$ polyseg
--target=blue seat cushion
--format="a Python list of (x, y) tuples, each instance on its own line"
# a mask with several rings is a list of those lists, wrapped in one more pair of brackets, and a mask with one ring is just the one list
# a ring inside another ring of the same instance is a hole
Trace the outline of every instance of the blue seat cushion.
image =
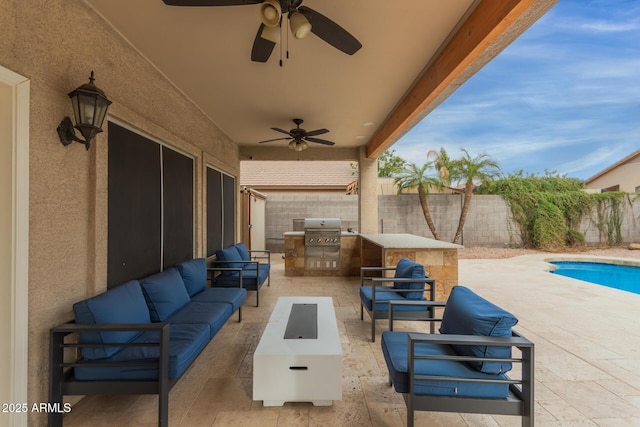
[[(247, 267), (243, 269), (243, 274), (242, 287), (251, 290), (255, 290), (264, 283), (268, 276), (269, 272), (269, 264), (259, 264), (259, 269)], [(230, 272), (233, 274), (227, 275), (219, 275), (214, 278), (212, 285), (215, 287), (221, 286), (222, 287), (239, 287), (239, 272)]]
[[(224, 261), (224, 263), (219, 264), (220, 267), (225, 268), (242, 268), (247, 265), (242, 259), (240, 255), (236, 246), (229, 246), (229, 247), (222, 249), (216, 251), (216, 257), (217, 261)], [(222, 271), (221, 274), (227, 276), (231, 275), (236, 274), (236, 272), (228, 271)]]
[(182, 278), (187, 291), (190, 297), (200, 292), (206, 288), (207, 276), (207, 270), (206, 261), (203, 257), (179, 263), (175, 266)]
[(171, 325), (184, 324), (199, 324), (203, 323), (209, 325), (210, 331), (210, 338), (213, 338), (226, 322), (233, 313), (231, 305), (223, 302), (192, 302), (172, 315), (168, 320)]
[[(406, 258), (402, 258), (397, 264), (394, 277), (397, 278), (416, 278), (423, 279), (426, 277), (424, 267), (420, 264), (416, 263)], [(401, 292), (401, 294), (405, 299), (418, 300), (423, 299), (425, 286), (425, 282), (394, 282), (394, 287), (398, 289), (414, 289), (417, 291), (409, 292)]]
[[(407, 299), (401, 295), (403, 292), (388, 291), (395, 288), (389, 286), (376, 286), (376, 305), (375, 312), (389, 312), (389, 301), (404, 301)], [(372, 300), (373, 286), (362, 286), (360, 289), (360, 297), (363, 304), (369, 311), (372, 311), (373, 302)], [(422, 306), (417, 307), (415, 306), (397, 306), (394, 310), (401, 311), (425, 311), (429, 308)], [(426, 300), (423, 295), (419, 300)]]
[[(73, 308), (76, 324), (130, 323), (151, 323), (150, 314), (138, 280), (133, 280), (111, 289), (104, 293), (74, 304)], [(140, 335), (139, 331), (108, 331), (104, 332), (80, 332), (80, 342), (101, 344), (106, 343), (128, 342)], [(90, 360), (108, 357), (119, 351), (121, 347), (99, 347), (94, 348), (82, 348), (83, 358)]]
[(226, 303), (231, 305), (234, 313), (243, 304), (247, 297), (247, 291), (243, 288), (225, 288), (221, 287), (219, 288), (207, 288), (192, 297), (192, 302), (213, 302)]
[[(424, 395), (499, 399), (506, 398), (509, 392), (508, 384), (483, 383), (462, 381), (458, 379), (451, 381), (445, 380), (416, 380), (414, 391), (415, 395)], [(400, 393), (409, 393), (408, 354), (408, 333), (384, 331), (382, 335), (381, 344), (383, 353), (395, 390)], [(507, 375), (501, 374), (497, 375), (487, 374), (472, 368), (466, 363), (449, 360), (417, 360), (414, 367), (416, 375), (422, 375), (471, 379), (506, 379)], [(425, 343), (417, 343), (416, 348), (416, 355), (456, 355), (455, 351), (448, 345)]]
[(244, 243), (240, 242), (235, 245), (236, 249), (242, 260), (249, 261), (250, 259), (250, 254)]
[(140, 280), (144, 296), (148, 306), (151, 319), (153, 322), (164, 321), (191, 301), (183, 281), (177, 269), (172, 267), (159, 273)]
[[(441, 334), (478, 335), (483, 336), (512, 337), (512, 328), (518, 321), (516, 317), (483, 298), (464, 286), (455, 286), (452, 290), (446, 304), (440, 330)], [(469, 356), (497, 358), (511, 358), (511, 347), (481, 346), (455, 346), (454, 348), (459, 354)], [(512, 367), (511, 362), (469, 362), (474, 368), (484, 373), (495, 374), (508, 372)]]
[[(169, 378), (176, 378), (181, 376), (206, 346), (210, 340), (210, 327), (205, 324), (171, 324), (170, 332)], [(154, 366), (138, 366), (116, 366), (102, 367), (80, 366), (74, 368), (75, 377), (79, 380), (158, 380), (158, 369)], [(123, 362), (138, 361), (142, 362), (157, 361), (159, 356), (159, 347), (124, 347), (121, 351), (102, 361), (107, 362)], [(154, 343), (159, 342), (159, 332), (146, 331), (133, 341), (139, 343)]]

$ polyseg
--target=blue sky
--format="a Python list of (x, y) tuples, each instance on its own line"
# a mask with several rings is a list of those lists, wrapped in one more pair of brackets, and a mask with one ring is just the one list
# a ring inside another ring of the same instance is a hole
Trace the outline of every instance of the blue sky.
[(426, 162), (426, 151), (444, 147), (452, 158), (460, 157), (460, 148), (465, 148), (473, 155), (485, 153), (498, 162), (505, 174), (521, 170), (527, 173), (543, 174), (547, 170), (582, 179), (586, 179), (640, 148), (640, 0), (560, 0), (551, 10), (396, 143), (393, 147), (397, 155), (420, 164)]

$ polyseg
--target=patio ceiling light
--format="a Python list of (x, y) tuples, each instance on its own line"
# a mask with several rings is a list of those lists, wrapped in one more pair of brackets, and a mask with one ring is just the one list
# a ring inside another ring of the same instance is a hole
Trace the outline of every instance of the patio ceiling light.
[(292, 140), (288, 145), (289, 148), (295, 151), (299, 152), (304, 150), (308, 148), (308, 143), (305, 141), (298, 141)]
[(274, 43), (279, 44), (281, 39), (281, 30), (279, 26), (272, 27), (266, 26), (264, 26), (261, 35), (262, 38), (270, 41)]
[(262, 21), (266, 27), (275, 27), (279, 24), (281, 17), (282, 12), (280, 2), (277, 0), (266, 0), (261, 4), (260, 11), (260, 17)]
[(84, 140), (76, 136), (73, 124), (71, 120), (68, 116), (64, 118), (58, 126), (57, 130), (61, 143), (66, 146), (75, 141), (85, 144), (87, 151), (90, 147), (90, 141), (99, 133), (103, 131), (101, 128), (109, 106), (112, 102), (107, 98), (103, 91), (96, 87), (94, 83), (94, 72), (92, 71), (88, 82), (82, 85), (67, 95), (71, 98), (74, 114), (75, 122), (75, 128), (78, 129), (84, 138)]
[(311, 30), (312, 26), (308, 19), (301, 13), (297, 12), (291, 12), (289, 15), (290, 27), (293, 34), (296, 39), (301, 39), (307, 36)]

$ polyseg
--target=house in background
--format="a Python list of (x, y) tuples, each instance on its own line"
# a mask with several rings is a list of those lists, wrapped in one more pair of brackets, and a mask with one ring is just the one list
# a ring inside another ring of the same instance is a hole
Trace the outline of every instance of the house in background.
[(337, 194), (342, 195), (349, 194), (349, 187), (358, 179), (358, 171), (351, 161), (242, 161), (240, 169), (240, 184), (268, 195), (280, 194)]
[(632, 193), (635, 192), (640, 192), (640, 150), (638, 150), (592, 176), (585, 181), (585, 188), (590, 189), (602, 190), (602, 192), (611, 191), (620, 191)]
[[(255, 161), (241, 161), (241, 168), (240, 185), (268, 195), (332, 194), (341, 195), (358, 195), (358, 172), (356, 163), (348, 161)], [(377, 195), (396, 195), (398, 190), (393, 178), (385, 177), (377, 177)], [(405, 189), (403, 193), (416, 193), (417, 189)], [(430, 193), (438, 193), (438, 189), (431, 189)], [(450, 191), (441, 192), (455, 192), (455, 188)]]

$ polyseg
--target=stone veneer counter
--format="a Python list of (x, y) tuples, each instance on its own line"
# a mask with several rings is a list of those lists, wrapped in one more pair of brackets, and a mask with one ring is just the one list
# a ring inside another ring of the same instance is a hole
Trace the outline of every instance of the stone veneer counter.
[(458, 250), (464, 246), (410, 234), (401, 234), (385, 233), (383, 234), (361, 234), (361, 254), (362, 266), (377, 266), (392, 267), (396, 265), (400, 259), (407, 258), (424, 265), (427, 275), (436, 281), (436, 301), (446, 301), (453, 286), (458, 285)]
[(285, 276), (359, 276), (361, 263), (360, 254), (360, 239), (357, 233), (342, 231), (341, 236), (340, 261), (340, 271), (305, 270), (305, 260), (304, 231), (291, 231), (284, 234)]

